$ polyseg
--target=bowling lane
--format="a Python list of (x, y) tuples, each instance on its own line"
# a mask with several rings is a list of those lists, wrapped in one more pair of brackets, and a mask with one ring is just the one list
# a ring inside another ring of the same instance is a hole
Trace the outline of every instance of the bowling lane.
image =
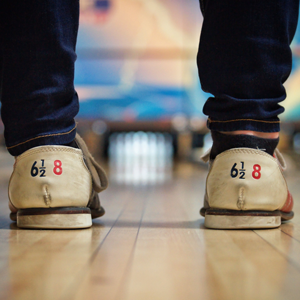
[(183, 299), (219, 299), (298, 299), (300, 274), (300, 201), (299, 170), (293, 166), (293, 161), (288, 158), (288, 163), (291, 167), (287, 175), (288, 184), (295, 198), (295, 219), (277, 229), (269, 230), (242, 230), (238, 231), (218, 230), (208, 230), (203, 227), (203, 219), (199, 214), (204, 191), (207, 168), (185, 161), (172, 160), (171, 136), (159, 133), (132, 132), (112, 135), (109, 148), (110, 158), (107, 168), (110, 175), (110, 185), (107, 191), (101, 193), (101, 201), (107, 212), (101, 219), (94, 220), (92, 228), (85, 230), (20, 230), (9, 220), (7, 202), (7, 185), (14, 160), (5, 152), (1, 152), (0, 161), (0, 299), (100, 299)]

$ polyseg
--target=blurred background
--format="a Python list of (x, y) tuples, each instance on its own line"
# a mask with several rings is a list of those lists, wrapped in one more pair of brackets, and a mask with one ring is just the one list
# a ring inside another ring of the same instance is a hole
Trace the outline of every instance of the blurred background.
[[(198, 0), (81, 0), (80, 28), (78, 37), (75, 82), (81, 105), (80, 112), (77, 118), (79, 132), (86, 141), (93, 155), (99, 160), (108, 161), (112, 180), (122, 183), (154, 183), (163, 182), (171, 178), (175, 160), (190, 161), (201, 165), (200, 158), (201, 154), (212, 145), (206, 126), (206, 119), (202, 113), (202, 106), (209, 95), (201, 91), (196, 64), (196, 58), (202, 22)], [(300, 30), (298, 30), (292, 45), (294, 59), (292, 73), (286, 84), (288, 97), (284, 104), (286, 111), (281, 117), (282, 125), (280, 148), (297, 161), (300, 145)]]

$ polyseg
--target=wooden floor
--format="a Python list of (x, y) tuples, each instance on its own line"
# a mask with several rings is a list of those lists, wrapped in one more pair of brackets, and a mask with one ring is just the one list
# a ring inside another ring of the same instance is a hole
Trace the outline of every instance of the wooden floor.
[(288, 182), (296, 201), (296, 216), (293, 221), (283, 225), (279, 229), (265, 230), (208, 230), (203, 227), (203, 219), (199, 214), (204, 191), (205, 169), (185, 163), (175, 165), (173, 179), (162, 184), (151, 185), (125, 185), (112, 182), (108, 190), (102, 193), (102, 202), (107, 215), (95, 221), (92, 229), (59, 231), (45, 230), (20, 230), (8, 219), (7, 196), (6, 186), (11, 167), (6, 155), (0, 162), (2, 166), (0, 181), (0, 299), (104, 299), (152, 300), (159, 299), (212, 299), (247, 299), (251, 300), (284, 299), (300, 299), (300, 172), (295, 169), (288, 174)]

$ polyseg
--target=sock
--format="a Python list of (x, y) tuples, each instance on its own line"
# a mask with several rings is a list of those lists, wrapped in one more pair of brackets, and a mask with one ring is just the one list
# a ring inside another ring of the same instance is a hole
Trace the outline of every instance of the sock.
[(260, 150), (265, 152), (273, 156), (273, 154), (279, 142), (279, 138), (275, 139), (267, 139), (258, 137), (251, 135), (229, 135), (221, 133), (217, 131), (211, 131), (213, 141), (213, 145), (211, 150), (210, 159), (214, 159), (217, 155), (227, 150), (234, 148), (251, 148)]
[(75, 141), (74, 139), (71, 143), (65, 144), (62, 146), (66, 146), (75, 148), (79, 149), (79, 148), (76, 142)]

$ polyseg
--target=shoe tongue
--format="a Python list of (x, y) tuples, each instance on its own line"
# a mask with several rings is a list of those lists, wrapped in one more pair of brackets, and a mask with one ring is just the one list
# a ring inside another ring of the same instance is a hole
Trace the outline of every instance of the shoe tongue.
[(225, 134), (215, 131), (211, 131), (213, 141), (213, 145), (210, 154), (210, 159), (214, 159), (217, 155), (227, 150), (234, 148), (251, 148), (260, 150), (265, 152), (273, 156), (275, 150), (279, 142), (279, 138), (275, 139), (269, 139), (261, 138), (251, 135), (229, 135)]

